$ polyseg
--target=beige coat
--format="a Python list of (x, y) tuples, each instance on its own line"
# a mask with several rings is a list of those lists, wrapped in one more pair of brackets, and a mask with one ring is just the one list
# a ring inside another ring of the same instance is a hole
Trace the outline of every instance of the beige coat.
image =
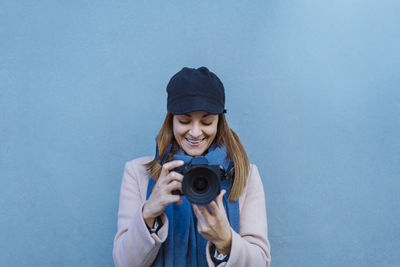
[[(159, 248), (166, 239), (168, 234), (168, 220), (165, 214), (162, 215), (163, 226), (160, 229), (157, 234), (150, 234), (146, 226), (142, 216), (142, 208), (146, 198), (147, 189), (149, 177), (146, 174), (144, 164), (154, 159), (150, 157), (142, 157), (126, 163), (122, 181), (118, 215), (118, 229), (114, 241), (114, 245), (113, 254), (114, 262), (117, 267), (134, 266), (151, 266), (157, 255)], [(218, 265), (221, 266), (265, 266), (269, 266), (271, 258), (270, 253), (270, 246), (267, 235), (267, 221), (263, 186), (256, 165), (251, 165), (250, 173), (247, 181), (247, 185), (243, 193), (239, 199), (240, 219), (240, 229), (238, 234), (231, 228), (232, 234), (231, 254), (228, 261)], [(215, 266), (209, 254), (209, 250), (210, 242), (208, 242), (206, 251), (208, 266)]]

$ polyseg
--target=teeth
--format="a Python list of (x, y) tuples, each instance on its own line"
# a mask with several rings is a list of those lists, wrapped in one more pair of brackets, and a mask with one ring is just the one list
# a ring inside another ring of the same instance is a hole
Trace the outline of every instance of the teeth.
[(199, 143), (203, 140), (193, 140), (187, 139), (189, 142), (194, 143)]

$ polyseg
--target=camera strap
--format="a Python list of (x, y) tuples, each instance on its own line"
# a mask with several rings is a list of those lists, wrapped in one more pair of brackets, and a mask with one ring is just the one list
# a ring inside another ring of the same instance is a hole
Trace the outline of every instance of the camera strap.
[(229, 164), (225, 172), (225, 174), (224, 178), (227, 179), (232, 179), (232, 181), (233, 181), (235, 174), (234, 162), (231, 160), (230, 159)]

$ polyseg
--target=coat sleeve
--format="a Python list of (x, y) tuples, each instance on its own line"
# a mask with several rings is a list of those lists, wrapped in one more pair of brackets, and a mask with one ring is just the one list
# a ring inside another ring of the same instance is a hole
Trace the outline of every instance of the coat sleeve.
[[(270, 247), (268, 236), (266, 211), (264, 191), (261, 179), (257, 167), (252, 165), (247, 183), (246, 190), (242, 196), (242, 204), (240, 210), (240, 229), (238, 233), (231, 229), (232, 235), (231, 252), (228, 261), (218, 265), (218, 267), (227, 266), (225, 267), (236, 266), (262, 266), (269, 267), (271, 262)], [(215, 266), (211, 259), (209, 252), (210, 243), (208, 241), (206, 253), (209, 266)]]
[(118, 216), (118, 229), (114, 241), (113, 256), (115, 267), (136, 266), (150, 266), (156, 257), (162, 243), (166, 240), (168, 232), (168, 221), (164, 213), (162, 217), (163, 225), (160, 229), (157, 234), (150, 234), (145, 224), (142, 214), (142, 210), (144, 202), (143, 196), (139, 179), (145, 177), (138, 177), (134, 170), (135, 164), (131, 162), (126, 163), (121, 186)]

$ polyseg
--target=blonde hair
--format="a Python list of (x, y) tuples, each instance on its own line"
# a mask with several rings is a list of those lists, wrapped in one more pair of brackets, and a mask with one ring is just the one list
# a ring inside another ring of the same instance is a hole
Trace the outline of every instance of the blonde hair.
[[(250, 165), (247, 154), (237, 134), (230, 128), (223, 113), (219, 115), (216, 138), (215, 143), (220, 146), (224, 144), (227, 150), (229, 158), (234, 162), (235, 172), (234, 180), (228, 200), (237, 200), (241, 195), (246, 185), (249, 173)], [(166, 161), (172, 160), (173, 155), (178, 151), (179, 147), (175, 140), (173, 133), (173, 114), (168, 112), (157, 137), (157, 141), (159, 149), (160, 155), (163, 155), (166, 151), (168, 144), (172, 144), (172, 148), (168, 156)], [(158, 161), (153, 160), (146, 164), (145, 165), (150, 176), (157, 180), (160, 174), (162, 167)]]

